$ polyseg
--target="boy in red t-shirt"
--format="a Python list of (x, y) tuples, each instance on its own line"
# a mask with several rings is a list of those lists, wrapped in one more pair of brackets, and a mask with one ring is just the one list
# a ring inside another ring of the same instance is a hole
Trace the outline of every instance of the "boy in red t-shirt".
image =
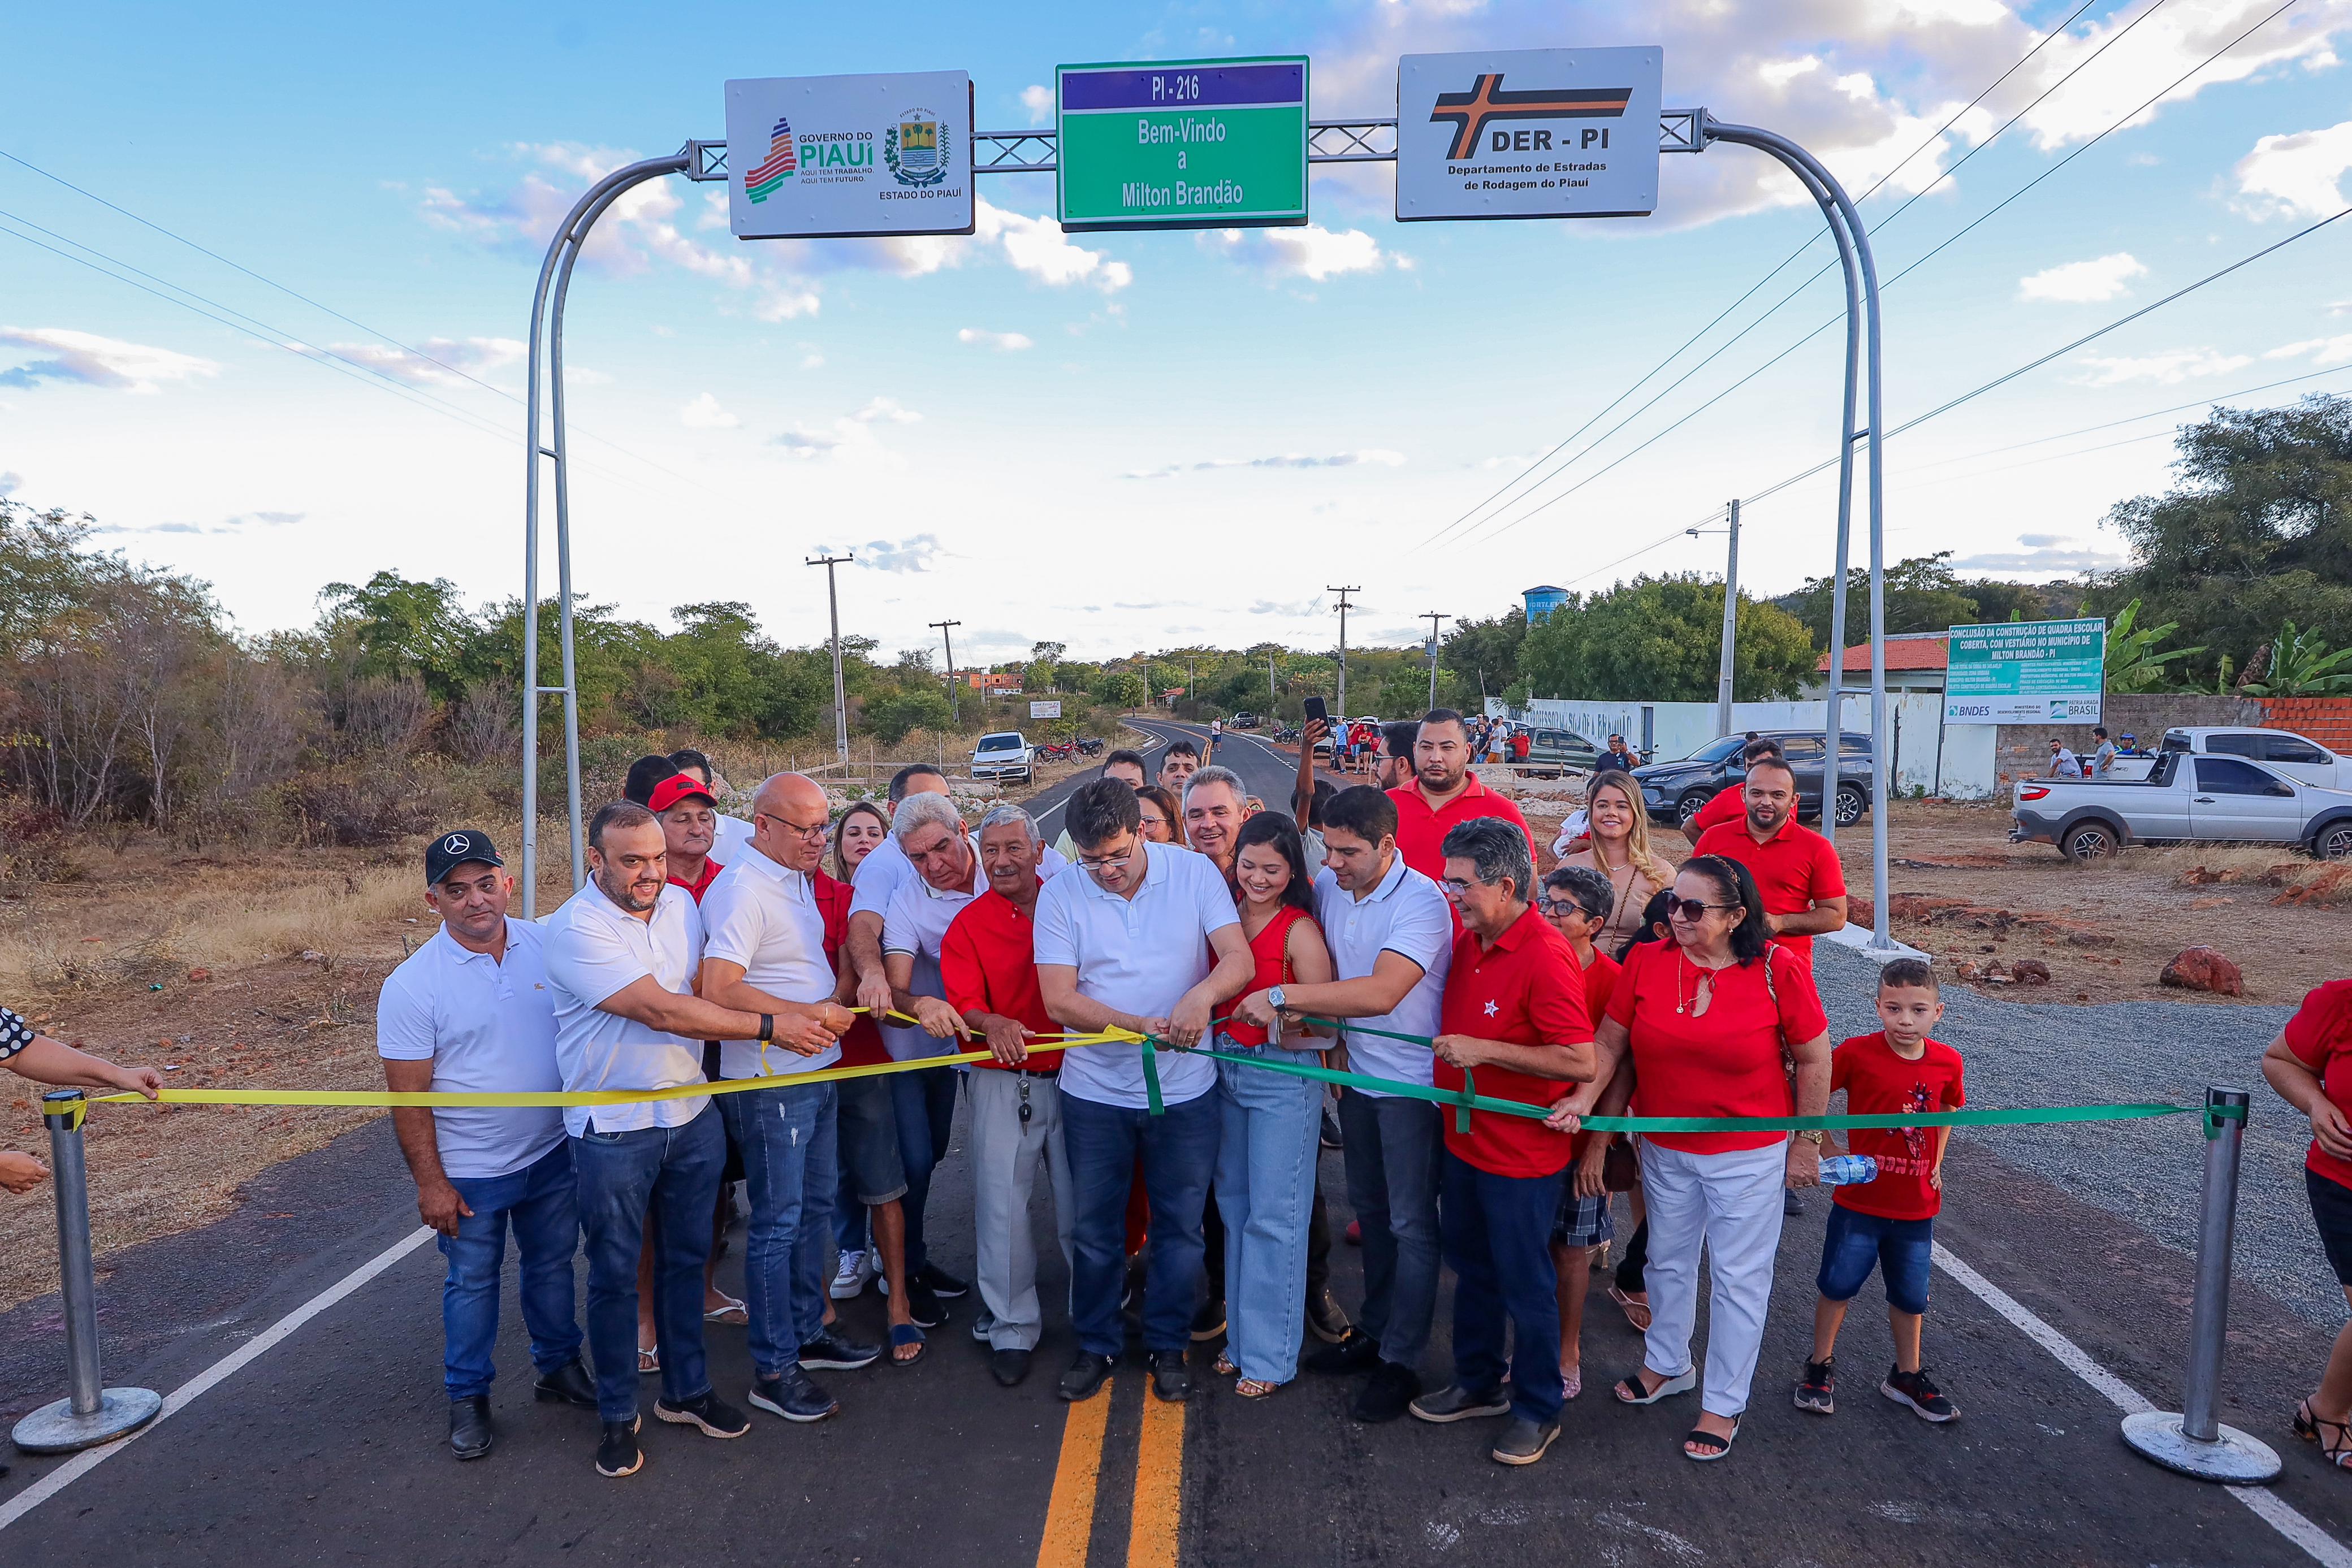
[[(1875, 1266), (1884, 1275), (1896, 1359), (1880, 1391), (1931, 1423), (1953, 1420), (1958, 1412), (1923, 1371), (1920, 1343), (1928, 1296), (1934, 1217), (1940, 1209), (1943, 1166), (1950, 1128), (1853, 1129), (1848, 1135), (1848, 1152), (1876, 1159), (1879, 1175), (1871, 1182), (1836, 1186), (1819, 1276), (1813, 1352), (1794, 1393), (1797, 1407), (1826, 1415), (1834, 1411), (1833, 1347), (1848, 1307)], [(1832, 1092), (1847, 1092), (1847, 1114), (1872, 1115), (1956, 1110), (1965, 1104), (1962, 1060), (1956, 1049), (1928, 1037), (1943, 1013), (1937, 984), (1927, 960), (1897, 959), (1882, 967), (1876, 1002), (1883, 1031), (1843, 1040), (1832, 1053)]]

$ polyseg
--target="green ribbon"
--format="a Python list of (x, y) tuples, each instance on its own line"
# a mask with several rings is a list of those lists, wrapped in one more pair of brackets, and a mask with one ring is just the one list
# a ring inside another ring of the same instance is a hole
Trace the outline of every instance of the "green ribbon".
[(1162, 1092), (1156, 1061), (1155, 1037), (1146, 1036), (1140, 1044), (1141, 1061), (1145, 1082), (1149, 1114), (1155, 1116), (1162, 1115), (1164, 1110)]

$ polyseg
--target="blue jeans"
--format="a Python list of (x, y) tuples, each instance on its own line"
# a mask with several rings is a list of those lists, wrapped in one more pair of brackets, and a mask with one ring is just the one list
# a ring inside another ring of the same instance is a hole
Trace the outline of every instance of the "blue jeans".
[[(1294, 1378), (1304, 1318), (1307, 1239), (1316, 1172), (1323, 1088), (1319, 1082), (1220, 1061), (1221, 1143), (1213, 1191), (1224, 1221), (1228, 1352), (1243, 1377), (1279, 1385)], [(1221, 1036), (1217, 1048), (1232, 1054), (1276, 1061), (1320, 1061), (1319, 1054), (1239, 1044)]]
[(655, 1315), (664, 1399), (674, 1406), (698, 1398), (709, 1390), (703, 1341), (703, 1270), (710, 1248), (711, 1219), (726, 1155), (726, 1141), (718, 1107), (711, 1104), (687, 1124), (619, 1132), (591, 1131), (570, 1141), (589, 1263), (588, 1338), (593, 1358), (602, 1420), (628, 1422), (637, 1416), (637, 1269), (649, 1206), (655, 1216)]
[(573, 1260), (581, 1243), (578, 1201), (569, 1145), (562, 1143), (524, 1169), (496, 1177), (451, 1177), (450, 1182), (473, 1214), (459, 1220), (457, 1236), (436, 1239), (449, 1267), (443, 1291), (446, 1388), (452, 1401), (487, 1395), (494, 1379), (493, 1352), (499, 1319), (499, 1288), (507, 1233), (510, 1226), (520, 1260), (520, 1306), (530, 1338), (533, 1364), (542, 1375), (557, 1371), (578, 1356), (583, 1337), (575, 1317)]
[(833, 1223), (835, 1245), (840, 1252), (846, 1253), (868, 1249), (868, 1216), (865, 1207), (858, 1199), (850, 1173), (845, 1161), (838, 1174)]
[(1928, 1304), (1933, 1242), (1933, 1218), (1902, 1220), (1867, 1215), (1833, 1203), (1828, 1218), (1823, 1256), (1816, 1284), (1824, 1299), (1842, 1302), (1851, 1301), (1869, 1277), (1874, 1265), (1882, 1270), (1888, 1303), (1899, 1312), (1923, 1316)]
[(831, 1082), (758, 1090), (723, 1096), (719, 1102), (742, 1155), (751, 1206), (745, 1251), (747, 1342), (755, 1371), (762, 1378), (779, 1375), (798, 1360), (801, 1347), (823, 1331), (827, 1245), (838, 1179), (835, 1089)]
[(1417, 1372), (1431, 1335), (1440, 1270), (1437, 1186), (1443, 1139), (1440, 1107), (1413, 1098), (1368, 1095), (1346, 1089), (1339, 1100), (1348, 1193), (1362, 1232), (1364, 1297), (1357, 1324), (1380, 1345), (1382, 1360)]
[(1221, 1133), (1220, 1096), (1213, 1092), (1167, 1107), (1157, 1118), (1144, 1109), (1101, 1104), (1064, 1092), (1060, 1097), (1066, 1146), (1077, 1202), (1073, 1232), (1072, 1316), (1082, 1350), (1116, 1358), (1126, 1343), (1120, 1305), (1125, 1275), (1125, 1218), (1129, 1194), (1139, 1152), (1150, 1205), (1142, 1339), (1148, 1352), (1187, 1348), (1203, 1258), (1202, 1216), (1206, 1192), (1216, 1166)]
[(911, 1277), (929, 1262), (924, 1239), (924, 1212), (933, 1169), (948, 1152), (960, 1071), (950, 1068), (934, 1068), (890, 1076), (906, 1187), (902, 1201), (905, 1221), (905, 1265)]
[[(1513, 1414), (1542, 1423), (1557, 1420), (1563, 1403), (1556, 1270), (1548, 1247), (1568, 1172), (1536, 1177), (1510, 1177), (1479, 1170), (1448, 1150), (1444, 1156), (1441, 1202), (1445, 1259), (1457, 1275), (1453, 1322), (1456, 1385), (1478, 1394), (1498, 1389), (1508, 1364)], [(1514, 1342), (1507, 1363), (1504, 1348), (1507, 1319)]]

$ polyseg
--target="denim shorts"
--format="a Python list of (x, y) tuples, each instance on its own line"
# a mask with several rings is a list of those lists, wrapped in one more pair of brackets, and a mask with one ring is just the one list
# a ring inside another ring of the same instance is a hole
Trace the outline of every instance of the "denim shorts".
[(1924, 1315), (1929, 1299), (1934, 1218), (1903, 1220), (1870, 1216), (1833, 1203), (1828, 1218), (1823, 1257), (1817, 1282), (1822, 1297), (1840, 1302), (1853, 1300), (1876, 1266), (1882, 1270), (1889, 1304), (1900, 1312)]
[(1575, 1195), (1572, 1179), (1563, 1186), (1562, 1200), (1552, 1235), (1553, 1242), (1569, 1247), (1592, 1247), (1612, 1241), (1614, 1231), (1611, 1196), (1605, 1192), (1587, 1199)]
[(890, 1077), (869, 1076), (837, 1081), (838, 1149), (841, 1165), (858, 1203), (870, 1206), (890, 1202), (906, 1195), (908, 1186), (901, 1153)]

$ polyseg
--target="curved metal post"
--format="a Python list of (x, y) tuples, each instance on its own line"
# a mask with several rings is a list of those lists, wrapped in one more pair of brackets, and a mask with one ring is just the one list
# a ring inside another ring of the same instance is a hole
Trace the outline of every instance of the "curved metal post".
[[(1853, 340), (1854, 272), (1859, 273), (1867, 383), (1872, 670), (1873, 863), (1873, 950), (1891, 949), (1887, 908), (1889, 751), (1885, 706), (1884, 582), (1884, 477), (1881, 447), (1882, 406), (1882, 327), (1878, 284), (1867, 232), (1852, 200), (1826, 167), (1798, 143), (1768, 130), (1717, 121), (1701, 109), (1696, 114), (1701, 144), (1723, 140), (1768, 152), (1801, 176), (1811, 190), (1832, 200), (1853, 247), (1849, 267), (1849, 346)], [(1833, 665), (1831, 712), (1826, 727), (1832, 745), (1824, 762), (1825, 793), (1838, 776), (1842, 669)], [(1849, 413), (1842, 466), (1842, 494), (1850, 497), (1852, 425)], [(1824, 827), (1834, 828), (1832, 794), (1824, 802)], [(1843, 587), (1843, 559), (1833, 599)], [(1849, 388), (1853, 361), (1849, 354)]]
[[(556, 465), (562, 684), (566, 704), (568, 800), (574, 889), (584, 880), (584, 841), (582, 830), (577, 732), (577, 697), (572, 634), (565, 446), (560, 351), (562, 304), (572, 264), (593, 222), (623, 191), (647, 180), (689, 170), (692, 154), (686, 152), (637, 162), (604, 176), (577, 201), (550, 244), (535, 290), (529, 341), (526, 449), (527, 464), (523, 618), (522, 845), (520, 870), (524, 919), (536, 915), (538, 827), (538, 715), (540, 695), (538, 634), (538, 531), (541, 459), (551, 458)], [(551, 445), (541, 444), (541, 413), (542, 326), (554, 372)], [(551, 285), (561, 263), (562, 286), (556, 289), (551, 320), (548, 309)]]

